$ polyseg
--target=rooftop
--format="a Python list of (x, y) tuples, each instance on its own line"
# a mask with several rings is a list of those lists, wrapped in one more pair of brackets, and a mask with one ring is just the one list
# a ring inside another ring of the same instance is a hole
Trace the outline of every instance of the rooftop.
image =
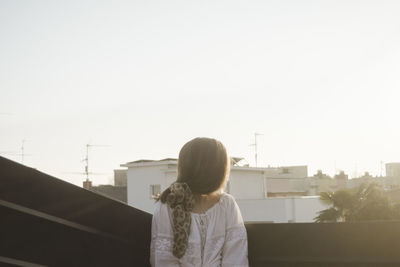
[[(233, 168), (233, 169), (247, 171), (247, 170), (254, 171), (277, 170), (281, 170), (297, 168), (307, 168), (307, 165), (289, 166), (269, 167), (271, 166), (265, 167), (253, 167), (249, 166), (249, 165), (244, 158), (240, 157), (231, 157), (231, 164)], [(142, 159), (125, 163), (120, 165), (122, 167), (135, 167), (152, 166), (172, 164), (177, 164), (179, 159), (175, 158), (163, 158), (165, 159), (158, 160)], [(286, 172), (281, 172), (284, 173)]]

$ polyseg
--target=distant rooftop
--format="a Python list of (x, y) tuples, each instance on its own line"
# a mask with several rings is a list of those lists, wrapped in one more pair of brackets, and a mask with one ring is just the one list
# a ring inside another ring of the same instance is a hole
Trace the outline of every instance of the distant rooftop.
[(137, 163), (141, 163), (156, 162), (172, 161), (176, 161), (179, 159), (173, 158), (166, 158), (164, 159), (158, 160), (154, 160), (142, 159), (126, 163), (126, 164)]
[[(290, 169), (301, 168), (307, 168), (307, 165), (289, 166), (283, 166), (273, 167), (269, 166), (265, 167), (258, 167), (250, 166), (246, 159), (241, 157), (230, 157), (231, 163), (232, 168), (239, 170), (261, 171), (270, 170), (282, 170), (282, 174), (290, 173)], [(128, 162), (119, 166), (123, 167), (138, 167), (149, 166), (171, 164), (178, 164), (178, 158), (165, 158), (159, 160), (141, 159), (134, 161)]]
[[(178, 159), (176, 158), (163, 158), (165, 159), (158, 160), (142, 159), (126, 163), (125, 165), (129, 164), (142, 163), (160, 162), (172, 161), (176, 161), (177, 163)], [(234, 165), (238, 165), (239, 162), (245, 159), (241, 157), (231, 157), (231, 164)]]

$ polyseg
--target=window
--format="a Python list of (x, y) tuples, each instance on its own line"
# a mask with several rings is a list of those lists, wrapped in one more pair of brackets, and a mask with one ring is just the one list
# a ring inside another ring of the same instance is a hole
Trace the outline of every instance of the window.
[(158, 184), (154, 184), (156, 185), (150, 185), (150, 197), (151, 199), (155, 199), (159, 197), (161, 193), (161, 186)]

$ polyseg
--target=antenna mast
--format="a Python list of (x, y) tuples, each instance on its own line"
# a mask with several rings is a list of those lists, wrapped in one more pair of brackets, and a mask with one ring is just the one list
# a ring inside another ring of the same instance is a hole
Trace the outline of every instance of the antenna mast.
[(258, 153), (257, 140), (257, 136), (264, 135), (259, 133), (254, 133), (254, 144), (249, 145), (252, 146), (256, 147), (255, 148), (255, 165), (257, 168), (258, 164)]
[(21, 156), (21, 161), (20, 159), (21, 164), (25, 164), (24, 163), (25, 156), (31, 156), (31, 154), (25, 154), (25, 142), (28, 140), (23, 139), (21, 142), (20, 152), (8, 151), (0, 151), (0, 154), (9, 154), (10, 156), (14, 156), (18, 157)]
[(86, 144), (86, 157), (82, 160), (85, 162), (86, 162), (85, 168), (85, 172), (84, 172), (86, 176), (86, 182), (89, 182), (89, 148), (92, 147), (105, 147), (108, 145), (96, 145)]
[(90, 145), (88, 144), (86, 144), (86, 158), (83, 160), (86, 162), (85, 169), (86, 180), (88, 183), (89, 179), (89, 149)]
[(23, 165), (24, 161), (24, 146), (25, 140), (22, 140), (21, 151), (21, 162)]

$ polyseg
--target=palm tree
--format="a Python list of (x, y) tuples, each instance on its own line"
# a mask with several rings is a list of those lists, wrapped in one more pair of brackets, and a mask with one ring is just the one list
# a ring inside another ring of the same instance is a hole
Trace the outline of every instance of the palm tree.
[(395, 208), (389, 201), (388, 197), (385, 195), (383, 190), (377, 184), (373, 183), (368, 185), (364, 183), (354, 192), (355, 200), (354, 206), (347, 220), (352, 221), (358, 221), (381, 220), (389, 220), (394, 219), (394, 212)]
[(330, 208), (320, 211), (315, 219), (315, 222), (334, 222), (343, 221), (341, 222), (356, 221), (383, 220), (400, 219), (400, 206), (393, 206), (385, 195), (383, 190), (376, 183), (366, 184), (364, 183), (357, 188), (350, 190), (339, 190), (335, 192), (324, 192), (320, 194), (320, 200), (331, 206)]
[(326, 204), (333, 206), (325, 210), (320, 211), (318, 216), (315, 219), (316, 222), (329, 222), (346, 221), (346, 218), (352, 209), (354, 205), (354, 197), (349, 190), (339, 190), (335, 192), (322, 192), (320, 195), (320, 200)]

